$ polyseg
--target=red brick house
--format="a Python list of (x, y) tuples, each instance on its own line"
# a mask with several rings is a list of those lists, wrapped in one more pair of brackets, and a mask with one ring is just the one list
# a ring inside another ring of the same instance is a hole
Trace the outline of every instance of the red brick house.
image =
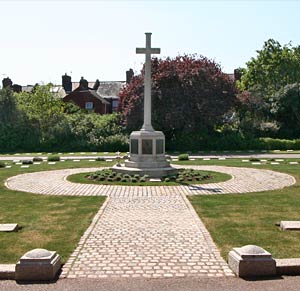
[(72, 101), (75, 104), (81, 108), (85, 109), (89, 111), (101, 114), (106, 114), (111, 112), (111, 106), (110, 102), (101, 97), (97, 92), (97, 90), (99, 86), (99, 81), (97, 82), (96, 80), (94, 87), (92, 88), (88, 87), (88, 82), (82, 77), (80, 81), (79, 86), (74, 90), (63, 98), (63, 101), (66, 102)]
[(118, 106), (119, 98), (119, 94), (120, 90), (125, 83), (124, 81), (102, 81), (96, 80), (96, 82), (87, 82), (82, 76), (80, 82), (72, 82), (70, 77), (65, 74), (62, 78), (62, 86), (67, 94), (62, 100), (65, 102), (71, 101), (81, 108), (97, 113), (102, 114), (108, 114), (116, 111)]

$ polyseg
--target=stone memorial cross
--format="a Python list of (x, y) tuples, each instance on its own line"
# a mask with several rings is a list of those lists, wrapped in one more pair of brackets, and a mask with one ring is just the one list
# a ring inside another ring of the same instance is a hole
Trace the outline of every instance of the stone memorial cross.
[(148, 131), (154, 131), (151, 121), (151, 54), (160, 54), (160, 48), (151, 48), (151, 34), (153, 33), (145, 33), (146, 35), (146, 48), (136, 48), (136, 53), (139, 54), (145, 54), (145, 67), (144, 88), (144, 123), (141, 130)]

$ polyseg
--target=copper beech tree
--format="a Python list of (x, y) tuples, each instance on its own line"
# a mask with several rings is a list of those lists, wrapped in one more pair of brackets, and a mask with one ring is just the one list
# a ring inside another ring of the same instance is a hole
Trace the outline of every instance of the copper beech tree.
[[(157, 130), (162, 130), (165, 134), (167, 138), (173, 138), (180, 135), (183, 131), (187, 134), (192, 133), (201, 134), (201, 129), (206, 132), (211, 132), (224, 122), (226, 113), (233, 107), (236, 101), (235, 94), (235, 86), (233, 80), (221, 71), (220, 65), (202, 56), (192, 55), (186, 55), (173, 58), (162, 59), (152, 58), (152, 121), (153, 127)], [(120, 100), (119, 109), (122, 113), (124, 123), (129, 131), (141, 129), (143, 119), (143, 80), (144, 70), (142, 70), (140, 75), (133, 77), (130, 83), (123, 88), (120, 93)]]

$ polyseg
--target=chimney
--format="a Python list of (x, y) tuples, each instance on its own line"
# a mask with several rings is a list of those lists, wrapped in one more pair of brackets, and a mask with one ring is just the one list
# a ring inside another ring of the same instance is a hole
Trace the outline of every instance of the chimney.
[(66, 74), (62, 76), (62, 85), (66, 93), (70, 93), (72, 90), (72, 84), (71, 77)]
[(100, 85), (100, 81), (97, 79), (93, 87), (93, 90), (97, 91)]
[(81, 77), (80, 84), (80, 89), (83, 90), (88, 90), (88, 82), (85, 78), (84, 80), (84, 77)]
[(126, 71), (126, 82), (127, 84), (130, 83), (131, 80), (134, 75), (134, 73), (132, 69), (128, 69), (130, 70)]

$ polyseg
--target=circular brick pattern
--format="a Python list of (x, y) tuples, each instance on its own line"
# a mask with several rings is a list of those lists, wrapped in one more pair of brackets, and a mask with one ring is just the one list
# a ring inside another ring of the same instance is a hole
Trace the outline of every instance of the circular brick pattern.
[(51, 195), (78, 195), (83, 196), (108, 195), (107, 200), (95, 216), (90, 226), (81, 238), (77, 247), (64, 266), (61, 277), (74, 278), (133, 278), (137, 277), (154, 278), (193, 276), (218, 277), (233, 276), (232, 272), (222, 258), (209, 233), (187, 199), (185, 195), (240, 193), (278, 189), (292, 184), (296, 181), (292, 176), (267, 170), (213, 166), (194, 166), (191, 168), (223, 172), (232, 175), (233, 179), (221, 183), (192, 186), (145, 186), (141, 187), (121, 186), (110, 186), (87, 184), (75, 184), (66, 180), (67, 176), (75, 173), (96, 171), (100, 168), (57, 170), (24, 174), (9, 178), (6, 183), (7, 188), (21, 191)]
[(178, 191), (187, 195), (216, 194), (237, 193), (241, 193), (265, 191), (278, 189), (289, 186), (295, 183), (295, 178), (287, 174), (261, 169), (232, 167), (216, 166), (183, 166), (186, 168), (190, 168), (214, 171), (230, 174), (233, 178), (228, 181), (217, 183), (196, 185), (184, 186), (121, 186), (105, 185), (85, 184), (73, 183), (66, 180), (67, 176), (78, 173), (97, 171), (102, 168), (87, 168), (69, 169), (50, 171), (39, 172), (23, 174), (9, 178), (6, 182), (6, 185), (9, 189), (32, 193), (52, 195), (89, 196), (124, 196), (131, 195), (138, 192), (142, 196), (158, 193), (161, 194), (169, 192)]

